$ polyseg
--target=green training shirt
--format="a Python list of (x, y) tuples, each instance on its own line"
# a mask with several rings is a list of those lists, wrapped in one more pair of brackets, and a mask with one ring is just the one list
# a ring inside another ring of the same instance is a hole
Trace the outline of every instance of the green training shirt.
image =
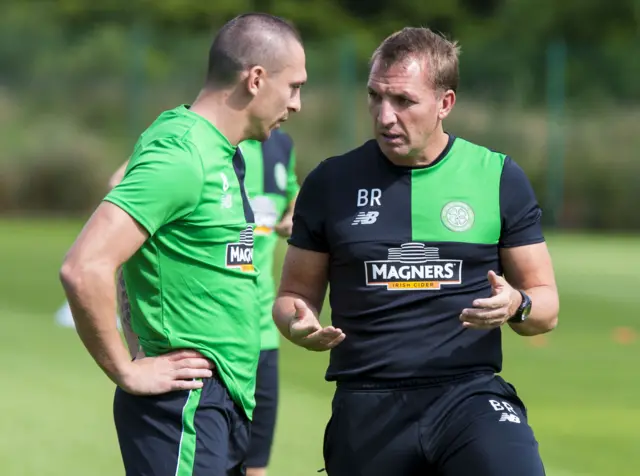
[(285, 133), (275, 129), (266, 142), (250, 141), (241, 142), (240, 146), (247, 168), (245, 183), (255, 218), (254, 263), (260, 273), (258, 278), (259, 308), (262, 350), (270, 350), (279, 348), (279, 332), (272, 319), (272, 306), (275, 298), (274, 263), (274, 254), (277, 243), (278, 236), (274, 229), (290, 203), (298, 193), (299, 187), (295, 170), (295, 152), (291, 138)]
[(253, 214), (244, 189), (244, 162), (240, 153), (210, 122), (189, 110), (187, 106), (181, 106), (161, 114), (138, 140), (123, 179), (105, 198), (131, 215), (151, 235), (122, 268), (130, 302), (132, 327), (147, 355), (153, 356), (183, 348), (195, 349), (215, 362), (217, 371), (233, 398), (251, 418), (255, 406), (254, 391), (260, 343), (260, 331), (257, 318), (257, 272), (253, 265)]

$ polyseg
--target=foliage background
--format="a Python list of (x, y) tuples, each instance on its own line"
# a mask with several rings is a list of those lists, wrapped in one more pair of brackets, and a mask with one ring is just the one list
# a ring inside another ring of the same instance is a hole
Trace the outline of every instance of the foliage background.
[(299, 148), (301, 179), (321, 159), (367, 140), (370, 126), (364, 105), (368, 55), (385, 36), (405, 25), (426, 25), (458, 40), (462, 46), (461, 68), (462, 82), (456, 109), (445, 125), (450, 132), (512, 155), (526, 170), (545, 209), (546, 225), (566, 228), (640, 230), (640, 214), (628, 211), (640, 198), (639, 178), (640, 72), (640, 0), (433, 0), (428, 2), (333, 0), (216, 0), (105, 0), (97, 3), (80, 0), (5, 0), (0, 7), (0, 213), (83, 215), (92, 210), (103, 195), (107, 176), (127, 157), (138, 134), (164, 109), (192, 101), (201, 86), (209, 43), (217, 27), (242, 11), (267, 11), (287, 17), (299, 27), (307, 44), (310, 81), (303, 94), (303, 111), (287, 126)]

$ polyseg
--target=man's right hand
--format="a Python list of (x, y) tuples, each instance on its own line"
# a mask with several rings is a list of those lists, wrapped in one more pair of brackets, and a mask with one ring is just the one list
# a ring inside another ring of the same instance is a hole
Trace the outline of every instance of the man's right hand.
[(145, 357), (139, 353), (129, 366), (119, 385), (126, 392), (135, 395), (157, 395), (179, 390), (188, 390), (202, 388), (204, 382), (196, 379), (208, 378), (212, 376), (213, 363), (194, 350), (179, 350), (155, 357)]
[(330, 326), (323, 328), (316, 317), (303, 300), (299, 299), (295, 299), (294, 304), (296, 313), (289, 326), (290, 337), (291, 341), (297, 345), (312, 351), (326, 351), (336, 346), (344, 340), (346, 336), (341, 330)]

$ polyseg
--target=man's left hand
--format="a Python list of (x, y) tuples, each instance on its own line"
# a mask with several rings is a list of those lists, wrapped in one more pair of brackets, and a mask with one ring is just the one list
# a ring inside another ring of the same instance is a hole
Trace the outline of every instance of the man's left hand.
[(291, 236), (293, 224), (292, 213), (288, 212), (282, 217), (280, 222), (275, 226), (275, 230), (278, 235), (284, 238), (287, 238)]
[(463, 327), (473, 329), (481, 329), (486, 330), (502, 326), (506, 322), (514, 315), (521, 303), (522, 298), (519, 292), (514, 289), (502, 276), (498, 276), (495, 272), (489, 270), (488, 279), (491, 285), (492, 295), (490, 298), (478, 299), (473, 302), (473, 308), (464, 309), (460, 315), (460, 319), (463, 323)]

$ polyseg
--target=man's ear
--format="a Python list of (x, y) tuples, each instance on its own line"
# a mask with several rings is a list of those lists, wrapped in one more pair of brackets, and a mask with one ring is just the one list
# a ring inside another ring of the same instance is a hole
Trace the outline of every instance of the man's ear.
[(258, 65), (259, 66), (253, 66), (248, 72), (244, 82), (247, 92), (253, 96), (256, 96), (261, 88), (264, 86), (264, 82), (266, 77), (266, 71), (263, 67)]
[(447, 90), (442, 93), (440, 104), (440, 109), (438, 115), (439, 119), (443, 120), (449, 115), (453, 108), (455, 104), (456, 100), (456, 93), (452, 90)]

